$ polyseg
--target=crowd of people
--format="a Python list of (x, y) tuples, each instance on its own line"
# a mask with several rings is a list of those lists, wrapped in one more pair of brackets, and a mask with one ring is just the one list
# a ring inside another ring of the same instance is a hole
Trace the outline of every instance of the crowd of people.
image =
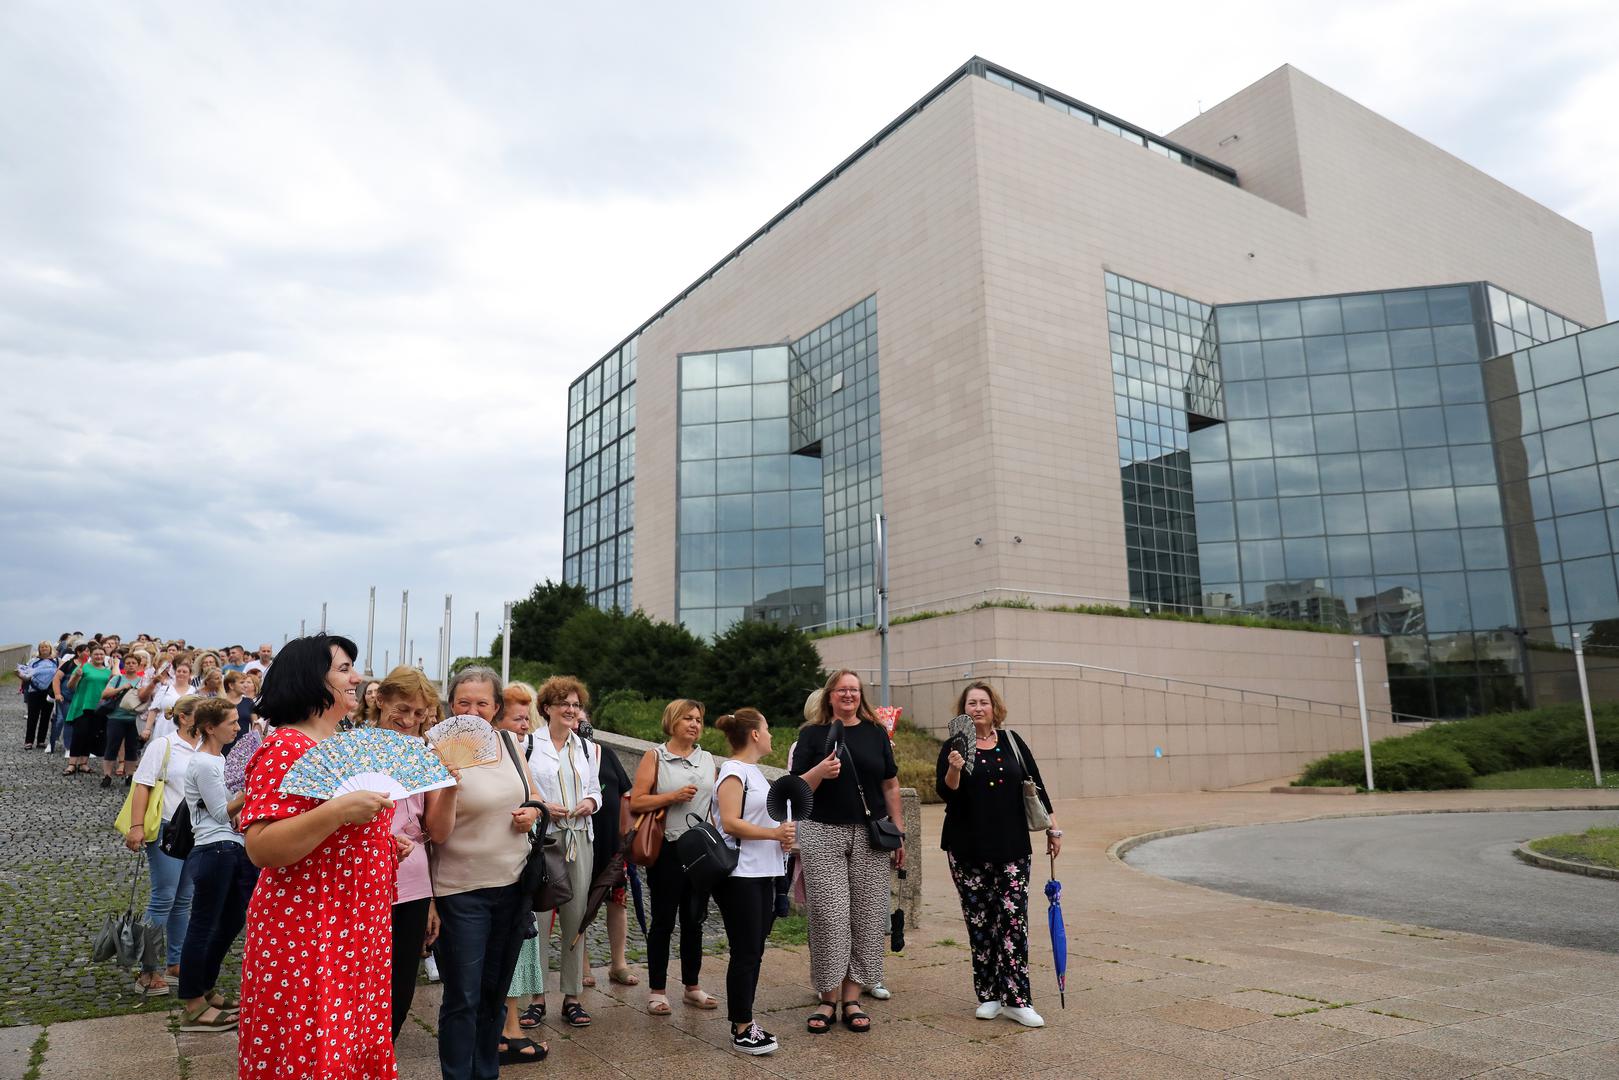
[[(182, 1032), (237, 1032), (241, 1077), (395, 1077), (394, 1042), (407, 1020), (424, 959), (443, 986), (436, 1034), (445, 1080), (494, 1080), (502, 1067), (543, 1061), (550, 1047), (536, 1036), (547, 1015), (547, 973), (555, 959), (562, 1024), (589, 1027), (585, 990), (596, 984), (582, 940), (600, 912), (612, 954), (604, 976), (619, 986), (640, 984), (626, 957), (628, 887), (639, 868), (651, 895), (646, 942), (647, 1015), (670, 1017), (669, 957), (678, 948), (681, 1006), (706, 1011), (723, 1003), (702, 987), (703, 923), (714, 900), (729, 943), (724, 998), (734, 1050), (755, 1056), (779, 1049), (753, 1008), (765, 946), (774, 922), (796, 896), (807, 914), (810, 982), (821, 1004), (803, 1020), (809, 1034), (871, 1031), (862, 992), (881, 999), (892, 871), (903, 871), (908, 856), (894, 748), (856, 672), (841, 669), (810, 695), (786, 761), (812, 793), (812, 812), (796, 822), (772, 818), (762, 761), (776, 746), (771, 721), (751, 707), (715, 718), (731, 756), (716, 760), (699, 742), (709, 718), (702, 702), (677, 698), (663, 710), (664, 742), (645, 753), (631, 776), (590, 729), (590, 689), (571, 675), (509, 685), (489, 667), (462, 668), (444, 695), (418, 668), (400, 667), (368, 683), (357, 669), (354, 642), (325, 632), (256, 651), (194, 649), (183, 642), (65, 634), (18, 670), (28, 709), (24, 748), (65, 754), (64, 777), (90, 773), (89, 758), (100, 758), (103, 787), (129, 787), (116, 825), (151, 873), (146, 923), (165, 928), (168, 953), (132, 975), (135, 994), (179, 998)], [(1041, 1026), (1029, 989), (1027, 912), (1032, 844), (1025, 780), (1051, 810), (1033, 753), (1005, 724), (1006, 706), (987, 682), (964, 688), (957, 710), (973, 719), (975, 743), (940, 748), (936, 787), (946, 806), (942, 841), (970, 937), (977, 1017)], [(491, 759), (449, 771), (456, 783), (395, 801), (374, 790), (321, 799), (281, 792), (282, 779), (310, 748), (353, 727), (377, 727), (420, 739), (448, 716), (478, 716), (498, 730)], [(682, 834), (711, 825), (735, 857), (729, 874), (699, 877), (682, 863)], [(245, 928), (239, 1002), (218, 992), (222, 963)], [(531, 859), (554, 859), (550, 885), (531, 892)], [(246, 764), (233, 785), (226, 755), (245, 737)], [(1047, 855), (1060, 853), (1062, 831), (1042, 817)]]

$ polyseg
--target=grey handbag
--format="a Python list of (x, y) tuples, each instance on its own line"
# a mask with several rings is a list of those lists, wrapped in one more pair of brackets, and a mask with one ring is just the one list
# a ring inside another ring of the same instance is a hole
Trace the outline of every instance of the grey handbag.
[(1040, 797), (1040, 789), (1033, 779), (1018, 748), (1020, 740), (1013, 732), (1007, 730), (1008, 742), (1023, 774), (1022, 799), (1028, 829), (1032, 832), (1047, 830), (1051, 825), (1051, 817)]

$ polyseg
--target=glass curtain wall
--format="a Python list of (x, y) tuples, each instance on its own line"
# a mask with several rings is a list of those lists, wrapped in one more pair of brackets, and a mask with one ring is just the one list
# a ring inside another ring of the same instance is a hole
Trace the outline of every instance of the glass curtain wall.
[(1188, 452), (1187, 386), (1208, 324), (1210, 308), (1197, 301), (1108, 271), (1104, 274), (1125, 522), (1130, 599), (1141, 604), (1189, 607), (1199, 604), (1201, 592), (1191, 462)]
[(638, 339), (632, 339), (591, 367), (570, 385), (568, 403), (567, 464), (565, 496), (563, 582), (584, 586), (591, 602), (600, 608), (632, 608), (635, 447), (636, 360)]
[(1586, 647), (1594, 694), (1609, 699), (1619, 694), (1619, 583), (1615, 576), (1614, 553), (1619, 543), (1619, 322), (1491, 359), (1484, 367), (1519, 608), (1523, 616), (1531, 690), (1536, 703), (1579, 700), (1572, 654), (1572, 634), (1579, 632)]
[(1394, 709), (1423, 716), (1457, 716), (1509, 707), (1522, 702), (1517, 625), (1503, 516), (1480, 365), (1491, 338), (1482, 284), (1218, 306), (1213, 317), (1226, 420), (1191, 432), (1190, 443), (1204, 602), (1386, 635)]

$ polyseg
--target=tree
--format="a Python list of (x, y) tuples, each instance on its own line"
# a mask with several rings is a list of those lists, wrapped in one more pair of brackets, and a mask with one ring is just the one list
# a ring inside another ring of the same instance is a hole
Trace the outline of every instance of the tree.
[(653, 620), (638, 610), (624, 619), (617, 643), (617, 671), (624, 688), (632, 690), (653, 701), (665, 702), (694, 693), (694, 684), (698, 682), (708, 650), (702, 641), (681, 625)]
[(617, 645), (626, 617), (617, 610), (606, 612), (587, 605), (574, 613), (556, 629), (552, 661), (558, 673), (572, 674), (585, 682), (595, 697), (599, 698), (616, 689), (625, 688), (617, 666)]
[[(537, 584), (528, 597), (514, 604), (512, 615), (512, 657), (546, 663), (554, 659), (558, 631), (573, 614), (589, 606), (583, 586), (555, 583), (548, 579), (542, 584)], [(499, 657), (502, 650), (502, 638), (498, 633), (491, 644), (491, 655)]]
[(805, 634), (796, 627), (756, 621), (738, 621), (717, 638), (708, 651), (698, 682), (698, 694), (706, 704), (710, 718), (748, 705), (760, 710), (771, 724), (794, 727), (801, 723), (804, 701), (810, 691), (823, 684), (827, 675), (821, 668), (819, 654)]

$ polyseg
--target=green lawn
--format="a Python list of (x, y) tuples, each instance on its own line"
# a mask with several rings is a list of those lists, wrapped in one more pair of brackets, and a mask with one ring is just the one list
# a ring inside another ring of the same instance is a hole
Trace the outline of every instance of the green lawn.
[(1619, 827), (1592, 827), (1582, 834), (1572, 834), (1549, 837), (1530, 842), (1529, 847), (1538, 853), (1557, 858), (1619, 870)]
[[(1536, 789), (1594, 789), (1593, 774), (1588, 770), (1547, 766), (1521, 769), (1478, 776), (1474, 778), (1472, 786), (1480, 789), (1503, 790)], [(1603, 789), (1619, 789), (1619, 774), (1605, 771)]]

